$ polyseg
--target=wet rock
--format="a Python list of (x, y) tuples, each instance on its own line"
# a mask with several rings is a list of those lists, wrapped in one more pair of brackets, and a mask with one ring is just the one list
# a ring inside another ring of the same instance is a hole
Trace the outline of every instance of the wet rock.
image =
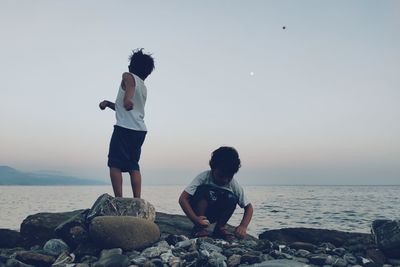
[(17, 231), (12, 230), (8, 229), (0, 229), (0, 248), (11, 248), (16, 247), (20, 245), (20, 241), (21, 237), (20, 233)]
[(131, 216), (148, 220), (154, 222), (156, 214), (154, 206), (145, 200), (137, 198), (127, 198), (117, 197), (115, 198), (107, 194), (102, 194), (96, 201), (88, 213), (86, 217), (86, 221), (92, 221), (95, 217), (102, 216)]
[(271, 241), (278, 241), (283, 242), (289, 244), (295, 242), (304, 242), (313, 244), (317, 245), (323, 242), (327, 242), (331, 243), (337, 247), (346, 245), (353, 242), (365, 244), (372, 244), (371, 235), (362, 233), (352, 233), (333, 230), (318, 229), (308, 228), (283, 228), (285, 229), (271, 230), (266, 231), (259, 235), (259, 239), (267, 239)]
[(158, 226), (151, 221), (140, 218), (129, 216), (103, 216), (94, 218), (89, 227), (90, 236), (100, 247), (107, 248), (119, 247), (125, 250), (132, 250), (147, 247), (157, 241), (160, 236), (160, 232)]
[(69, 248), (68, 246), (63, 240), (59, 239), (52, 239), (48, 241), (47, 241), (44, 246), (43, 249), (45, 252), (53, 256), (57, 256), (57, 257), (61, 254), (65, 252), (69, 252)]
[(42, 246), (46, 241), (51, 239), (56, 238), (55, 231), (54, 231), (56, 227), (65, 221), (78, 214), (82, 212), (82, 210), (77, 210), (77, 211), (57, 213), (39, 213), (32, 215), (30, 215), (26, 218), (24, 220), (21, 225), (21, 230), (20, 232), (22, 240), (22, 244), (26, 247), (30, 247), (36, 245)]
[(16, 255), (16, 259), (24, 263), (36, 266), (37, 267), (46, 267), (50, 266), (55, 262), (55, 258), (52, 256), (46, 255), (39, 253), (28, 251), (23, 251), (21, 252), (17, 252)]
[(383, 251), (386, 256), (396, 258), (400, 258), (400, 220), (375, 220), (372, 224), (372, 232), (376, 245)]

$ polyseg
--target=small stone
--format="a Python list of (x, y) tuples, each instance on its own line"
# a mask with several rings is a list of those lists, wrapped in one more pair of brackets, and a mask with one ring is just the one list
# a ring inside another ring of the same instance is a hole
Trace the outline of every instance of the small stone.
[(346, 252), (347, 251), (343, 248), (335, 248), (333, 251), (333, 253), (339, 256), (343, 256)]
[(177, 243), (176, 243), (175, 247), (180, 248), (186, 248), (192, 245), (195, 241), (193, 240), (183, 240), (185, 241), (181, 241)]
[(195, 252), (186, 253), (188, 254), (184, 255), (183, 259), (189, 262), (191, 262), (199, 257), (199, 252), (197, 251), (193, 251)]
[(170, 251), (170, 249), (165, 247), (160, 247), (156, 246), (154, 247), (150, 247), (145, 249), (141, 254), (144, 257), (148, 258), (152, 258), (160, 256), (162, 254)]
[(213, 252), (211, 251), (213, 251), (221, 253), (223, 250), (222, 248), (215, 245), (211, 244), (207, 242), (203, 242), (202, 244), (201, 242), (200, 249), (206, 250), (209, 251)]
[(69, 252), (69, 247), (63, 240), (59, 239), (51, 239), (46, 242), (43, 248), (44, 251), (49, 254), (53, 256), (58, 256), (61, 254), (65, 252)]
[(348, 264), (346, 260), (342, 258), (338, 258), (333, 264), (334, 267), (346, 267)]
[(328, 255), (324, 254), (320, 254), (312, 256), (309, 258), (310, 262), (311, 263), (316, 265), (320, 265), (320, 266), (324, 265), (328, 257)]
[(142, 256), (140, 256), (133, 258), (129, 258), (131, 262), (135, 264), (140, 266), (144, 264), (147, 260), (147, 258)]
[(65, 267), (66, 263), (67, 264), (73, 263), (75, 259), (75, 255), (73, 254), (68, 254), (67, 252), (63, 252), (65, 253), (60, 254), (58, 258), (56, 260), (52, 265), (52, 267)]
[(45, 266), (49, 265), (49, 266), (55, 262), (55, 258), (52, 256), (46, 255), (39, 253), (27, 251), (23, 251), (21, 252), (17, 252), (16, 255), (16, 259), (21, 261), (27, 264), (30, 264), (36, 266)]
[(125, 255), (116, 254), (112, 254), (105, 257), (99, 259), (99, 261), (94, 264), (93, 267), (112, 267), (116, 266), (121, 267), (127, 267), (130, 265), (130, 261), (128, 257)]
[(358, 262), (356, 257), (351, 254), (348, 253), (343, 256), (343, 257), (349, 264), (356, 265), (357, 263)]
[(300, 249), (295, 252), (295, 256), (302, 257), (306, 257), (311, 254), (309, 251), (302, 249)]
[(106, 249), (102, 250), (100, 254), (100, 258), (102, 258), (117, 254), (121, 255), (123, 251), (122, 250), (121, 248), (114, 248), (112, 249)]
[(243, 264), (253, 264), (262, 262), (262, 257), (257, 255), (247, 254), (247, 253), (241, 256), (240, 263)]
[(228, 267), (234, 267), (238, 266), (241, 262), (241, 256), (236, 254), (234, 254), (228, 258), (227, 263)]
[(15, 259), (8, 259), (5, 266), (8, 267), (36, 267), (33, 265), (26, 264), (22, 262)]

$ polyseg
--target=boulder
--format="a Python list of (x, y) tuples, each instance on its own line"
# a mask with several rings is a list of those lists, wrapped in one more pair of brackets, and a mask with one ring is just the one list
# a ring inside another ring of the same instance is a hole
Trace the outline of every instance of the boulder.
[(137, 198), (127, 198), (117, 197), (115, 198), (107, 194), (102, 194), (96, 201), (88, 213), (86, 217), (87, 221), (91, 222), (90, 221), (99, 216), (132, 216), (154, 221), (156, 215), (154, 206), (145, 200)]
[(58, 225), (74, 216), (83, 210), (77, 210), (72, 212), (50, 213), (38, 213), (33, 215), (29, 215), (21, 224), (21, 229), (20, 233), (22, 238), (22, 243), (25, 247), (29, 247), (34, 245), (38, 245), (42, 246), (47, 240), (51, 239), (56, 238), (55, 229)]
[(16, 231), (8, 229), (0, 229), (0, 248), (11, 248), (16, 247), (19, 245), (20, 241), (20, 233)]
[(113, 248), (118, 247), (127, 250), (140, 249), (148, 246), (156, 242), (160, 236), (160, 231), (157, 225), (151, 221), (144, 219), (131, 216), (101, 216), (93, 219), (89, 227), (90, 237), (95, 241), (97, 245), (103, 248)]
[(400, 258), (400, 220), (375, 220), (372, 224), (372, 228), (371, 230), (376, 244), (383, 252), (387, 257), (394, 258)]
[(282, 228), (284, 229), (270, 230), (266, 231), (259, 235), (259, 239), (266, 239), (272, 241), (277, 241), (282, 242), (288, 244), (296, 242), (301, 242), (310, 243), (316, 245), (325, 242), (331, 243), (337, 247), (344, 247), (349, 246), (355, 243), (360, 244), (367, 246), (373, 245), (373, 241), (370, 234), (345, 232), (333, 230), (320, 229), (306, 228)]

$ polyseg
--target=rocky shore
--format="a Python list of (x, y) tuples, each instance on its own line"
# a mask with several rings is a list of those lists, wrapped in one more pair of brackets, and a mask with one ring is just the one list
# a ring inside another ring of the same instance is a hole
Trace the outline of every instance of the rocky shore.
[(290, 228), (266, 231), (257, 238), (249, 235), (243, 240), (236, 239), (230, 242), (209, 237), (190, 239), (192, 224), (185, 216), (168, 214), (156, 212), (153, 206), (145, 200), (135, 199), (114, 198), (106, 194), (99, 197), (91, 209), (59, 213), (40, 213), (28, 216), (21, 225), (20, 232), (7, 229), (0, 229), (0, 267), (29, 267), (33, 266), (76, 267), (121, 267), (135, 266), (154, 267), (224, 266), (293, 267), (316, 266), (352, 267), (365, 266), (371, 267), (380, 266), (400, 266), (400, 221), (381, 220), (373, 222), (371, 234), (341, 232), (330, 230), (303, 228)]

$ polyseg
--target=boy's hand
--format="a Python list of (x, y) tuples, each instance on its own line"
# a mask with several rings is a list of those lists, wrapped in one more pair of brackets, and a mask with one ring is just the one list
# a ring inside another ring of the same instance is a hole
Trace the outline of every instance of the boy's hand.
[(102, 111), (103, 110), (108, 106), (108, 102), (109, 101), (105, 100), (101, 102), (100, 101), (99, 107)]
[(124, 106), (127, 111), (129, 111), (133, 109), (133, 102), (129, 99), (124, 99)]
[(201, 226), (206, 227), (210, 225), (210, 223), (207, 218), (208, 217), (202, 216), (198, 216), (196, 220), (196, 224)]
[(247, 227), (240, 225), (237, 227), (236, 227), (235, 231), (235, 235), (239, 238), (244, 238), (246, 236), (247, 228)]

